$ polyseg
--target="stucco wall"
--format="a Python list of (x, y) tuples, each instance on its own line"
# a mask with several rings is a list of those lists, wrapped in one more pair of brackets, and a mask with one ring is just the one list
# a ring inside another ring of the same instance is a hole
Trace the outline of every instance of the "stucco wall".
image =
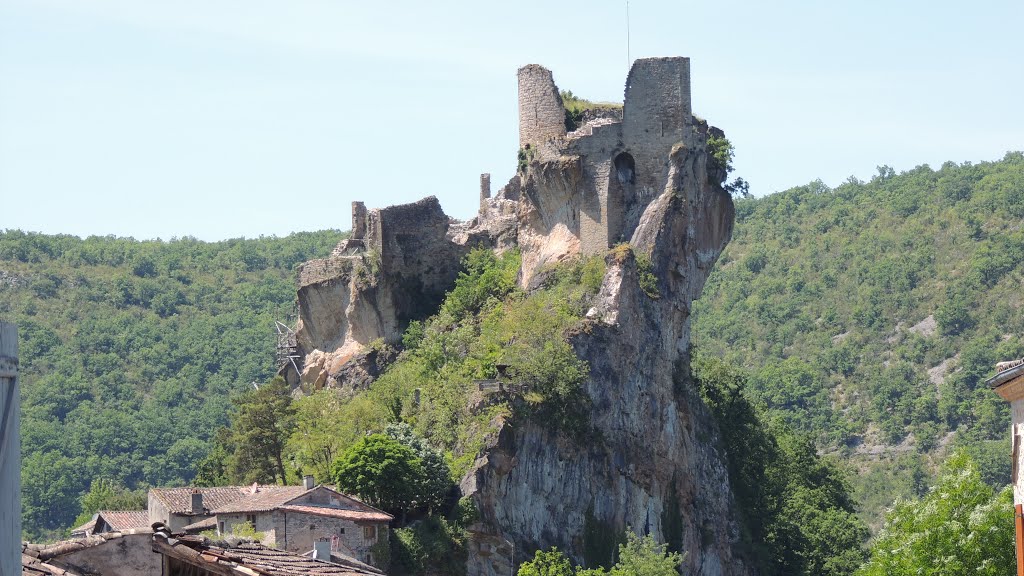
[(76, 566), (87, 572), (109, 576), (146, 576), (159, 575), (161, 571), (161, 555), (152, 550), (152, 533), (140, 533), (120, 536), (99, 545), (59, 556), (56, 560)]
[(1012, 442), (1011, 446), (1013, 462), (1012, 469), (1013, 476), (1012, 480), (1014, 488), (1014, 504), (1024, 504), (1024, 398), (1011, 401), (1012, 422), (1011, 429), (1011, 436)]

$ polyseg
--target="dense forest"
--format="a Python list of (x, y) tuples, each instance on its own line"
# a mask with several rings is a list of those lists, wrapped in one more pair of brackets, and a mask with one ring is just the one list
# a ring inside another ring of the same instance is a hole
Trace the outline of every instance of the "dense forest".
[(762, 198), (738, 200), (736, 230), (696, 305), (693, 338), (698, 349), (750, 370), (750, 395), (793, 427), (814, 436), (819, 448), (853, 462), (856, 493), (864, 515), (875, 527), (894, 497), (923, 495), (937, 466), (950, 447), (963, 447), (978, 464), (981, 476), (993, 487), (1009, 483), (1008, 405), (982, 384), (993, 372), (994, 362), (1024, 356), (1021, 284), (1024, 277), (1024, 154), (1013, 151), (997, 162), (945, 164), (937, 171), (925, 165), (900, 174), (885, 166), (867, 183), (852, 178), (832, 190), (819, 181)]
[[(273, 376), (273, 321), (290, 321), (295, 298), (294, 267), (307, 259), (325, 256), (344, 234), (334, 231), (215, 243), (50, 236), (11, 231), (0, 233), (0, 316), (19, 325), (22, 363), (24, 525), (29, 538), (55, 537), (100, 502), (137, 502), (146, 486), (292, 480), (305, 471), (349, 489), (389, 495), (378, 503), (402, 516), (390, 553), (401, 572), (422, 573), (434, 558), (458, 558), (462, 528), (473, 513), (446, 496), (501, 420), (533, 417), (579, 438), (593, 433), (577, 408), (589, 366), (575, 358), (564, 336), (579, 325), (605, 271), (603, 258), (580, 259), (553, 270), (543, 287), (526, 293), (515, 286), (520, 256), (476, 250), (436, 315), (410, 325), (400, 344), (373, 343), (395, 361), (369, 391), (351, 397), (318, 390), (296, 400)], [(912, 573), (946, 552), (907, 544), (912, 554), (886, 554), (918, 530), (946, 530), (951, 537), (991, 543), (990, 549), (970, 549), (997, 574), (1005, 564), (1002, 527), (1009, 475), (1008, 406), (982, 384), (996, 361), (1024, 356), (1021, 286), (1024, 281), (1024, 153), (1009, 153), (1001, 161), (919, 167), (901, 174), (883, 166), (869, 183), (852, 179), (832, 190), (818, 181), (766, 197), (738, 199), (736, 231), (694, 308), (694, 384), (720, 423), (734, 493), (746, 515), (742, 535), (765, 574), (824, 574), (865, 573)], [(462, 383), (494, 375), (499, 363), (518, 366), (517, 380), (531, 391), (521, 402), (473, 403)], [(398, 461), (403, 471), (380, 476), (418, 480), (367, 487), (353, 468)], [(266, 439), (255, 422), (270, 418), (279, 437)], [(535, 558), (578, 572), (553, 552)], [(276, 454), (242, 453), (255, 445), (275, 447)], [(868, 525), (882, 544), (867, 548)], [(604, 549), (627, 540), (594, 541)], [(669, 541), (664, 554), (682, 552)]]
[(294, 234), (284, 238), (266, 238), (208, 243), (190, 239), (139, 242), (129, 238), (54, 236), (8, 231), (0, 233), (0, 317), (19, 326), (22, 394), (23, 524), (27, 536), (35, 539), (57, 536), (81, 513), (81, 498), (95, 481), (129, 489), (190, 483), (216, 429), (227, 424), (232, 396), (273, 375), (274, 320), (287, 320), (294, 309), (294, 266), (310, 258), (326, 256), (343, 235), (336, 231)]

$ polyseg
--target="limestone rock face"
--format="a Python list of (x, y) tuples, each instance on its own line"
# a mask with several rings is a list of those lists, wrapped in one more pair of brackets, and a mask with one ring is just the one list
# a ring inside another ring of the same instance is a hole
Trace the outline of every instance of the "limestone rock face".
[[(716, 427), (689, 379), (689, 310), (693, 299), (698, 296), (714, 262), (731, 236), (734, 213), (731, 199), (708, 174), (708, 154), (703, 149), (678, 146), (671, 151), (662, 192), (646, 207), (632, 236), (631, 246), (651, 259), (657, 280), (658, 298), (653, 298), (640, 289), (636, 260), (631, 249), (613, 250), (607, 257), (608, 268), (599, 297), (584, 327), (571, 341), (578, 355), (589, 363), (592, 372), (585, 388), (592, 400), (591, 419), (601, 438), (586, 440), (566, 438), (533, 421), (505, 427), (462, 483), (462, 491), (475, 500), (482, 516), (470, 545), (469, 575), (508, 574), (511, 549), (503, 539), (514, 539), (517, 551), (557, 546), (582, 562), (588, 524), (619, 533), (627, 527), (663, 540), (679, 539), (688, 554), (683, 573), (708, 575), (752, 573), (742, 558), (733, 552), (740, 534), (723, 459), (716, 449)], [(666, 525), (681, 522), (681, 533), (667, 534)]]
[[(464, 230), (450, 230), (450, 221), (434, 196), (415, 203), (367, 211), (358, 202), (353, 210), (353, 236), (341, 242), (329, 258), (307, 262), (300, 267), (298, 296), (299, 317), (295, 332), (300, 354), (304, 359), (297, 375), (289, 363), (281, 369), (289, 383), (310, 388), (331, 387), (363, 389), (376, 377), (375, 361), (367, 362), (367, 350), (372, 343), (395, 343), (410, 320), (425, 317), (435, 312), (445, 293), (453, 286), (470, 240), (488, 241), (488, 233), (467, 234)], [(462, 243), (453, 240), (456, 233), (464, 233)]]

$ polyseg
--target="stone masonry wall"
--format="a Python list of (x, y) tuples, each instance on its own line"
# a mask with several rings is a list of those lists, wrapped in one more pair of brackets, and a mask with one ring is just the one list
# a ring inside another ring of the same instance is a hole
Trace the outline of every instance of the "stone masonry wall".
[(687, 126), (691, 119), (689, 59), (680, 57), (640, 59), (636, 61), (630, 71), (627, 81), (624, 99), (623, 136), (625, 148), (636, 160), (636, 185), (638, 193), (645, 196), (652, 196), (661, 192), (661, 186), (667, 176), (668, 165), (667, 160), (672, 146), (681, 141), (689, 145)]
[(247, 517), (251, 515), (255, 517), (254, 530), (263, 534), (262, 543), (268, 546), (285, 548), (285, 537), (281, 530), (273, 512), (260, 512), (256, 513), (217, 514), (218, 529), (221, 534), (229, 534), (240, 528), (248, 521)]
[(565, 137), (565, 113), (564, 106), (550, 71), (542, 66), (531, 64), (519, 69), (518, 74), (520, 147), (524, 148), (528, 144), (535, 146), (551, 138)]
[(299, 272), (299, 283), (300, 287), (336, 279), (347, 277), (353, 266), (352, 260), (339, 257), (331, 257), (333, 258), (309, 260), (300, 265)]
[(372, 523), (365, 526), (372, 526), (372, 538), (368, 538), (364, 526), (349, 520), (301, 513), (293, 511), (277, 512), (283, 516), (284, 533), (287, 534), (287, 550), (302, 553), (310, 551), (318, 539), (338, 536), (343, 545), (338, 550), (345, 554), (354, 554), (358, 560), (372, 563), (370, 556), (370, 549), (380, 539), (386, 540), (388, 536), (387, 525)]
[(152, 550), (152, 533), (148, 530), (137, 533), (125, 534), (118, 538), (112, 538), (102, 545), (89, 547), (59, 556), (56, 560), (61, 563), (66, 563), (86, 571), (91, 574), (101, 574), (111, 576), (147, 576), (161, 573), (162, 556)]

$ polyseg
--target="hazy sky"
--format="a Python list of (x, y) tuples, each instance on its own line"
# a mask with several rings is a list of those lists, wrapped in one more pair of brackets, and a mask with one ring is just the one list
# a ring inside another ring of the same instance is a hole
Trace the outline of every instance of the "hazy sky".
[[(480, 172), (491, 172), (495, 190), (514, 174), (517, 146), (516, 68), (538, 62), (553, 70), (558, 86), (593, 100), (621, 100), (627, 65), (624, 1), (407, 2), (167, 0), (0, 0), (0, 227), (59, 233), (169, 238), (189, 235), (208, 240), (349, 227), (351, 200), (377, 207), (437, 195), (448, 214), (463, 219), (475, 214)], [(867, 180), (884, 163), (900, 171), (922, 164), (1000, 159), (1007, 150), (1024, 150), (1024, 4), (1021, 0), (960, 2), (886, 0), (775, 2), (630, 0), (630, 56), (690, 56), (694, 112), (725, 131), (736, 147), (736, 170), (759, 196), (821, 178), (833, 187), (852, 175)]]

